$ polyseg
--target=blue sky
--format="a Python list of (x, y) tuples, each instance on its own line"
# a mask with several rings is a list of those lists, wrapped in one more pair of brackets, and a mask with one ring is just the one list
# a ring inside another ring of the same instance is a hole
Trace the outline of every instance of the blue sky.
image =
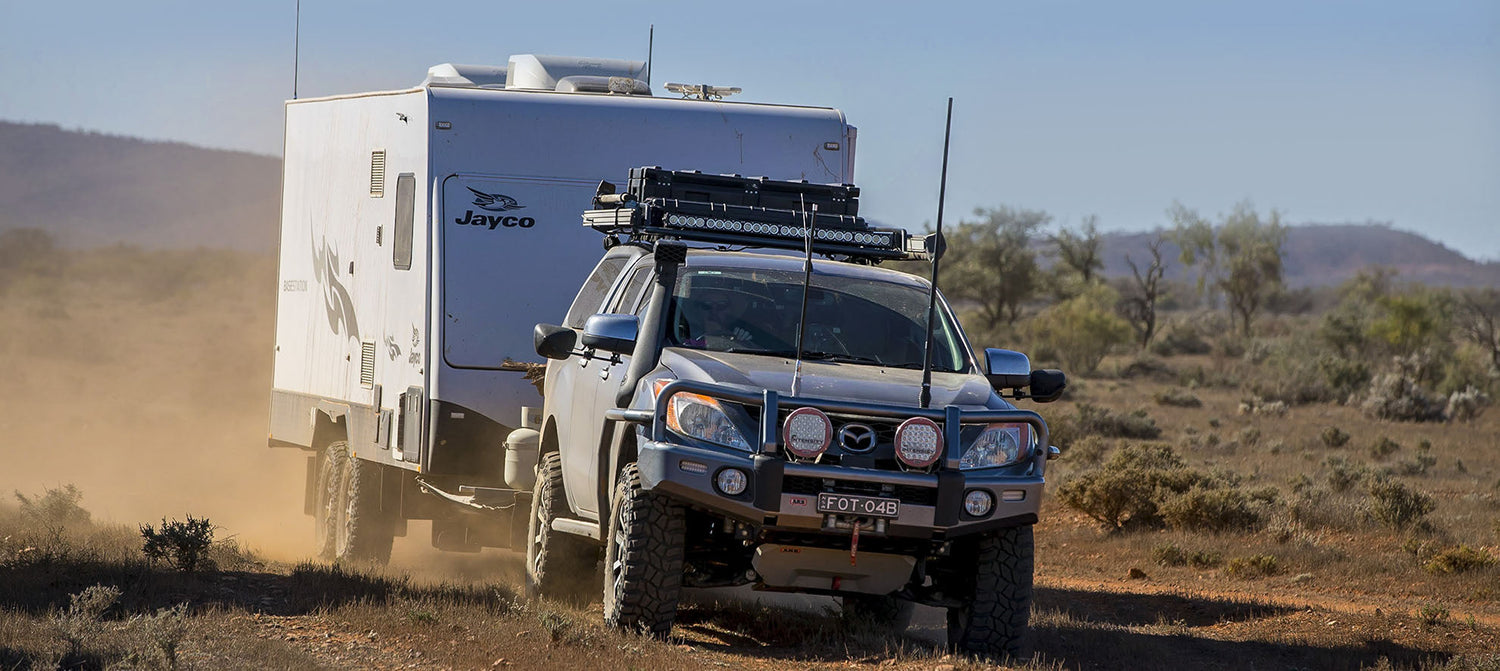
[[(962, 217), (977, 207), (1006, 204), (1047, 210), (1063, 225), (1097, 213), (1105, 230), (1142, 230), (1165, 224), (1164, 211), (1175, 199), (1208, 215), (1227, 211), (1240, 199), (1280, 210), (1293, 222), (1382, 221), (1429, 236), (1478, 259), (1500, 259), (1500, 2), (1400, 2), (803, 2), (509, 3), (477, 2), (409, 3), (303, 0), (299, 94), (306, 96), (411, 86), (436, 62), (502, 63), (514, 52), (644, 59), (648, 25), (656, 24), (654, 82), (690, 81), (742, 86), (744, 100), (838, 106), (860, 130), (856, 180), (864, 190), (863, 212), (886, 223), (920, 227), (935, 215), (945, 100), (956, 98), (948, 213)], [(281, 101), (292, 94), (293, 2), (3, 2), (0, 17), (0, 118), (274, 154), (281, 149)]]

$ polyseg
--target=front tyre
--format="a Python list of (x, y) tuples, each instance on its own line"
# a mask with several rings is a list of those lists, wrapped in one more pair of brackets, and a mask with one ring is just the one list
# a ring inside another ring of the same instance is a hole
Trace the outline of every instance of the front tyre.
[(663, 638), (670, 632), (676, 614), (681, 588), (686, 527), (684, 509), (643, 488), (636, 464), (628, 464), (621, 473), (612, 496), (606, 542), (603, 594), (604, 615), (607, 625)]
[(948, 637), (950, 646), (960, 651), (988, 655), (1024, 658), (1029, 654), (1028, 625), (1033, 589), (1034, 543), (1032, 525), (1026, 525), (1001, 530), (980, 536), (972, 549), (973, 564), (967, 567), (965, 581), (972, 590), (972, 596), (963, 607), (948, 608)]
[(525, 590), (530, 599), (541, 597), (571, 601), (581, 601), (588, 584), (587, 576), (592, 574), (597, 557), (597, 548), (580, 538), (551, 528), (552, 520), (569, 511), (563, 484), (563, 470), (560, 453), (554, 452), (544, 456), (540, 463), (532, 497), (526, 554), (527, 566)]

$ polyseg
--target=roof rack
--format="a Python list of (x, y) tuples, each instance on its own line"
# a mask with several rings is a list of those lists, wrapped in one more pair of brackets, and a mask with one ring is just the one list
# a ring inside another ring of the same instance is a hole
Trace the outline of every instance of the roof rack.
[(631, 168), (627, 190), (617, 194), (615, 184), (602, 181), (593, 202), (595, 209), (583, 212), (583, 224), (607, 235), (625, 235), (632, 241), (652, 242), (661, 238), (729, 245), (797, 250), (805, 250), (807, 225), (810, 220), (814, 229), (813, 251), (824, 256), (874, 263), (885, 260), (909, 260), (928, 259), (929, 236), (913, 236), (901, 228), (874, 228), (858, 215), (858, 186), (813, 184), (803, 181), (780, 181), (735, 175), (709, 175), (694, 171), (671, 171), (656, 167)]

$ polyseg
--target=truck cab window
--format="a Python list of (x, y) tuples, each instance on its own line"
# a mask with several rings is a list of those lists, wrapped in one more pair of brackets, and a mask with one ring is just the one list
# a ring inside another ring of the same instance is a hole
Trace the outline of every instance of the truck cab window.
[(643, 266), (635, 269), (626, 284), (616, 296), (608, 312), (623, 314), (634, 314), (641, 300), (644, 291), (651, 276), (651, 267)]
[(600, 311), (604, 299), (629, 260), (624, 257), (611, 257), (602, 260), (587, 279), (566, 315), (563, 325), (570, 328), (581, 329), (588, 317)]

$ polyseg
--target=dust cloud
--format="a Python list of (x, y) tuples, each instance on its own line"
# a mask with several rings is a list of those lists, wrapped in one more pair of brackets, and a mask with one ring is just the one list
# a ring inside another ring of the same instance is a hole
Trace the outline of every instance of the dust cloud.
[(13, 489), (29, 494), (72, 482), (83, 491), (82, 504), (99, 519), (131, 524), (192, 515), (211, 519), (220, 538), (230, 537), (270, 558), (289, 560), (311, 553), (312, 520), (302, 514), (305, 455), (298, 451), (266, 447), (271, 373), (275, 270), (270, 256), (217, 250), (149, 250), (115, 247), (91, 250), (42, 249), (47, 262), (0, 269), (0, 495), (11, 499)]

